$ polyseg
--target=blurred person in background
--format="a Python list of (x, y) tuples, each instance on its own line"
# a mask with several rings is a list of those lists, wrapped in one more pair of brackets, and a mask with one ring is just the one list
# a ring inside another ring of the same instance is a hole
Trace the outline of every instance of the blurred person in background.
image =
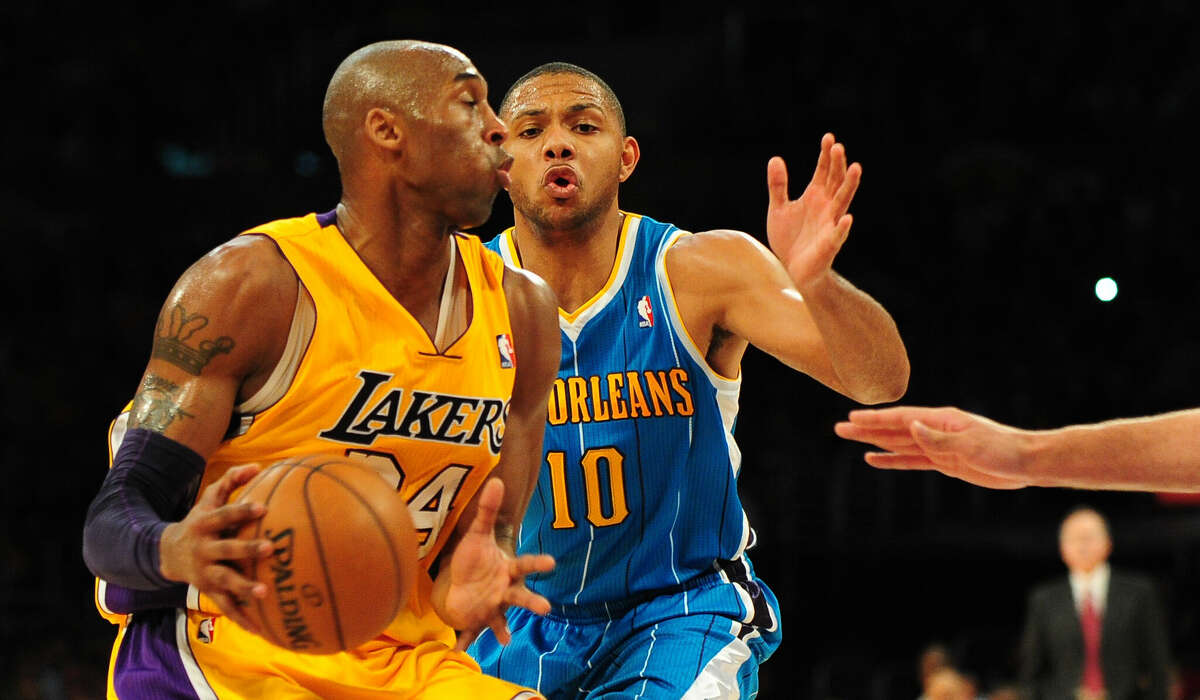
[(1100, 513), (1089, 507), (1077, 507), (1063, 519), (1059, 533), (1060, 553), (1069, 573), (1037, 586), (1030, 596), (1021, 648), (1021, 681), (1028, 698), (1035, 700), (1166, 700), (1169, 656), (1166, 626), (1153, 584), (1144, 576), (1112, 569), (1107, 562), (1112, 546), (1108, 524)]

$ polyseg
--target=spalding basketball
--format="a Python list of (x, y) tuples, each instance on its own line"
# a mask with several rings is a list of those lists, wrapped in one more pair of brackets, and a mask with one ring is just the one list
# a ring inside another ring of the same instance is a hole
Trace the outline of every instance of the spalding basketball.
[(310, 456), (283, 460), (268, 467), (232, 496), (231, 502), (259, 502), (267, 508), (263, 518), (247, 524), (235, 535), (240, 539), (266, 539), (275, 545), (272, 554), (252, 560), (244, 575), (267, 585), (266, 598), (243, 601), (243, 612), (260, 625), (264, 638), (279, 646), (302, 653), (329, 654), (360, 645), (379, 634), (398, 615), (414, 588), (418, 562), (415, 530), (402, 496), (374, 471), (345, 457)]

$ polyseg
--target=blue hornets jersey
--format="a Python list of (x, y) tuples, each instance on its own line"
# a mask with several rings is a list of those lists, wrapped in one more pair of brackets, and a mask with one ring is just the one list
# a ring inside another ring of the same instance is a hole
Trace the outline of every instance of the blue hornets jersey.
[[(558, 565), (551, 573), (530, 576), (529, 587), (548, 598), (559, 611), (613, 601), (627, 600), (684, 586), (689, 579), (716, 571), (741, 556), (753, 537), (735, 487), (741, 458), (732, 434), (741, 380), (721, 377), (710, 368), (682, 324), (665, 270), (665, 251), (687, 232), (646, 217), (625, 213), (614, 268), (603, 289), (574, 313), (560, 312), (562, 351), (559, 371), (551, 392), (540, 475), (518, 537), (518, 553), (552, 553)], [(488, 243), (510, 266), (522, 266), (510, 228)]]

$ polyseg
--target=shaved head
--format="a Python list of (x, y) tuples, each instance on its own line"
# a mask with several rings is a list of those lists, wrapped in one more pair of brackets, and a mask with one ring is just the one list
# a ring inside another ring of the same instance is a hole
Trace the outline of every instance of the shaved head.
[(374, 43), (355, 51), (339, 65), (329, 83), (323, 106), (323, 129), (326, 140), (341, 168), (344, 159), (352, 157), (365, 116), (373, 108), (385, 109), (405, 119), (420, 118), (428, 107), (433, 88), (442, 84), (440, 77), (473, 70), (470, 60), (458, 50), (448, 46), (413, 40), (400, 40)]

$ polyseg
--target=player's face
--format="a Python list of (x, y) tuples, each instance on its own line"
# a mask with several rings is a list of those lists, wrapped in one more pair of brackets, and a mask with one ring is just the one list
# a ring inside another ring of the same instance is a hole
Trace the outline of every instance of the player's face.
[(483, 224), (490, 215), (495, 196), (499, 189), (508, 185), (508, 169), (511, 159), (501, 146), (507, 137), (507, 130), (487, 102), (487, 86), (477, 70), (467, 61), (448, 65), (441, 87), (430, 92), (428, 104), (411, 119), (406, 130), (406, 152), (411, 167), (410, 184), (429, 198), (432, 205), (443, 210), (448, 218), (461, 229)]
[(618, 185), (631, 174), (637, 157), (635, 140), (622, 135), (620, 125), (599, 87), (589, 79), (569, 73), (539, 75), (522, 85), (512, 97), (506, 112), (511, 139), (507, 148), (514, 158), (509, 193), (518, 214), (539, 229), (546, 231), (572, 230), (585, 226), (616, 207)]
[(1064, 562), (1071, 571), (1089, 572), (1107, 559), (1111, 549), (1111, 542), (1102, 520), (1095, 513), (1084, 511), (1073, 515), (1064, 522), (1060, 535), (1060, 551)]

